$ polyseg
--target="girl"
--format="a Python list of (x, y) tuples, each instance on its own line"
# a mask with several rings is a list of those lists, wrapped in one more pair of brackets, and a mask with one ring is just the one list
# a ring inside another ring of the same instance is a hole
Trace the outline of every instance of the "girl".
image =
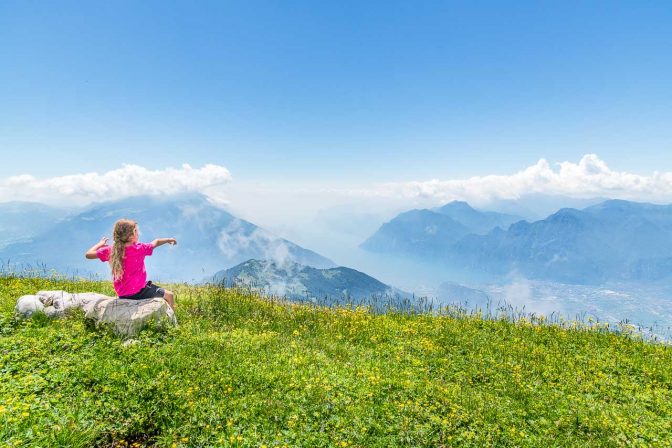
[(121, 219), (115, 223), (113, 233), (114, 245), (107, 246), (108, 237), (104, 237), (84, 254), (87, 259), (99, 259), (103, 262), (109, 261), (111, 266), (114, 287), (119, 298), (130, 299), (145, 299), (157, 297), (163, 297), (174, 310), (175, 307), (173, 293), (155, 285), (150, 281), (146, 281), (146, 271), (143, 257), (152, 255), (154, 248), (168, 243), (172, 245), (176, 244), (176, 238), (158, 238), (149, 243), (138, 243), (139, 232), (137, 223), (131, 220)]

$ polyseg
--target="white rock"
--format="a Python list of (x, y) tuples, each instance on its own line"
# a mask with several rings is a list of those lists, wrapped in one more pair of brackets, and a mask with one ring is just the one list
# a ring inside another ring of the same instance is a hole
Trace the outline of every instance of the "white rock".
[(37, 295), (24, 295), (18, 299), (15, 307), (15, 311), (17, 315), (24, 317), (28, 317), (35, 312), (42, 311), (44, 310), (44, 306)]
[(129, 337), (135, 335), (150, 321), (177, 326), (177, 320), (173, 310), (163, 298), (157, 298), (142, 300), (121, 299), (96, 293), (70, 293), (63, 291), (40, 291), (35, 295), (28, 295), (20, 297), (17, 302), (15, 310), (18, 315), (26, 317), (37, 311), (42, 311), (50, 317), (58, 317), (64, 314), (66, 310), (73, 308), (79, 308), (84, 311), (86, 317), (92, 319), (97, 323), (111, 323), (118, 334)]

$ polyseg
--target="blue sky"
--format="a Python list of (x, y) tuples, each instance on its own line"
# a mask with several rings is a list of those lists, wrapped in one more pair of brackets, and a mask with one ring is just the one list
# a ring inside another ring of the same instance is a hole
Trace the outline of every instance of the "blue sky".
[(235, 180), (349, 183), (445, 179), (516, 172), (546, 157), (550, 162), (579, 161), (584, 154), (595, 153), (613, 169), (639, 173), (672, 170), (672, 2), (482, 2), (339, 1), (335, 2), (269, 1), (164, 2), (38, 2), (0, 1), (0, 146), (3, 156), (0, 178), (26, 173), (41, 177), (113, 170), (125, 163), (151, 168), (211, 164), (226, 166)]

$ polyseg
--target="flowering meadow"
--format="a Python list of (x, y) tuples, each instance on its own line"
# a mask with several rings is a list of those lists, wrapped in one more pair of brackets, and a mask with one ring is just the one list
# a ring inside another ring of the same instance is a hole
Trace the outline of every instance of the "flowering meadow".
[(54, 321), (39, 313), (26, 320), (16, 320), (12, 312), (17, 297), (42, 290), (93, 291), (113, 295), (111, 283), (86, 280), (8, 275), (0, 277), (0, 442), (3, 446), (58, 447), (396, 447), (587, 447), (655, 447), (672, 445), (672, 346), (648, 342), (630, 333), (613, 331), (600, 325), (568, 326), (536, 319), (487, 319), (450, 309), (432, 313), (400, 312), (375, 313), (365, 308), (329, 308), (260, 297), (250, 291), (209, 286), (170, 285), (177, 294), (178, 328), (149, 328), (132, 340), (119, 339), (106, 328), (92, 326), (78, 310)]

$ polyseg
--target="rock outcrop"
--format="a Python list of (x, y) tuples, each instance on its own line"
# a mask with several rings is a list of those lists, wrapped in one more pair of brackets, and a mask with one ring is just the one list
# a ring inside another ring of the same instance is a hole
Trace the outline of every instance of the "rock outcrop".
[(33, 295), (26, 295), (19, 298), (15, 307), (16, 314), (23, 317), (28, 317), (36, 312), (43, 312), (50, 317), (57, 317), (63, 315), (68, 309), (79, 308), (84, 311), (86, 318), (92, 319), (97, 324), (105, 323), (112, 325), (117, 334), (127, 337), (131, 337), (135, 335), (150, 322), (154, 322), (162, 324), (177, 325), (176, 317), (172, 309), (163, 298), (157, 298), (142, 300), (121, 299), (96, 293), (69, 293), (65, 291), (40, 291)]

